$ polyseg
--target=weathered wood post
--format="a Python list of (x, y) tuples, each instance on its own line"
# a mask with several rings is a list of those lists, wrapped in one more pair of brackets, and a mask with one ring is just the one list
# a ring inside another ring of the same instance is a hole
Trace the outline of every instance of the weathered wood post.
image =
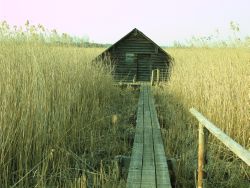
[(133, 82), (134, 84), (137, 80), (137, 75), (135, 74), (133, 78)]
[(157, 77), (156, 82), (157, 80), (157, 85), (159, 85), (160, 77), (160, 70), (158, 69), (156, 69), (157, 73)]
[(154, 71), (156, 70), (152, 70), (151, 81), (151, 86), (155, 85), (154, 84)]
[(199, 127), (198, 148), (198, 188), (204, 188), (206, 185), (206, 178), (204, 173), (204, 169), (205, 165), (207, 162), (207, 146), (208, 136), (208, 132), (201, 123), (199, 123)]
[(200, 123), (199, 122), (198, 138), (198, 188), (203, 188), (203, 176), (204, 160), (204, 126)]

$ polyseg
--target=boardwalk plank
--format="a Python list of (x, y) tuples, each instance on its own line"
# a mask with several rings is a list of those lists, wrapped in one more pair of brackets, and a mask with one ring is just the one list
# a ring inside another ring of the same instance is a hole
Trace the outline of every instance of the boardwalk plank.
[(127, 188), (155, 188), (153, 187), (162, 188), (171, 188), (168, 168), (165, 154), (164, 147), (161, 135), (160, 127), (151, 91), (148, 85), (143, 84), (141, 87), (139, 100), (138, 105), (135, 137), (134, 142), (129, 170), (127, 182)]
[(127, 188), (140, 188), (141, 182), (142, 168), (143, 160), (142, 162), (143, 150), (143, 104), (143, 100), (144, 90), (142, 87), (140, 90), (140, 94), (139, 98), (137, 114), (136, 127), (136, 133), (133, 146), (129, 169), (127, 181)]
[(141, 187), (156, 187), (155, 176), (155, 172), (154, 155), (153, 140), (153, 136), (151, 120), (151, 114), (149, 104), (149, 93), (148, 86), (146, 86), (144, 96), (144, 138), (143, 157), (143, 161), (142, 178)]
[(150, 107), (152, 115), (152, 126), (154, 127), (153, 131), (154, 149), (155, 160), (156, 176), (157, 188), (160, 187), (171, 187), (168, 168), (167, 161), (166, 157), (163, 143), (160, 128), (159, 121), (158, 121), (156, 109), (154, 103), (152, 96), (150, 99)]

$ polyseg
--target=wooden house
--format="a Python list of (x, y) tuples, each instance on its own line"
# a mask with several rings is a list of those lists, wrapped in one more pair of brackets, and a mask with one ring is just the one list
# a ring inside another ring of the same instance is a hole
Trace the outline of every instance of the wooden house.
[(152, 70), (158, 69), (160, 72), (160, 81), (163, 81), (167, 79), (172, 60), (171, 56), (149, 38), (139, 30), (135, 28), (130, 32), (114, 44), (107, 49), (94, 60), (97, 61), (110, 62), (113, 66), (113, 73), (115, 80), (120, 81), (130, 82), (135, 81), (150, 81), (152, 72)]

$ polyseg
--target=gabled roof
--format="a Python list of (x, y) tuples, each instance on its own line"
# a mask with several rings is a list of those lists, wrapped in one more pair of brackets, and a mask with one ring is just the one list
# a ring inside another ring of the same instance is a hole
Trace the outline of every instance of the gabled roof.
[(171, 56), (159, 46), (153, 41), (142, 32), (140, 31), (136, 28), (135, 28), (119, 40), (112, 45), (99, 55), (95, 58), (98, 58), (103, 55), (107, 52), (113, 47), (116, 45), (128, 36), (133, 33), (137, 33), (139, 34), (147, 40), (149, 41), (157, 47), (158, 47), (158, 50), (162, 52), (167, 56), (170, 58), (171, 58)]

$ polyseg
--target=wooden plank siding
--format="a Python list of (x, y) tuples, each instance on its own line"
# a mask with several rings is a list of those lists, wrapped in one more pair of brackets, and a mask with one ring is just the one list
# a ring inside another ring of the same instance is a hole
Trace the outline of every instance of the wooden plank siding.
[[(112, 63), (114, 68), (112, 73), (115, 79), (115, 80), (128, 82), (137, 81), (150, 81), (151, 77), (151, 71), (155, 69), (160, 69), (160, 81), (166, 80), (171, 62), (171, 57), (163, 50), (150, 39), (137, 29), (134, 29), (128, 34), (113, 45), (100, 55), (99, 58), (103, 58), (107, 56), (109, 57)], [(135, 55), (134, 62), (128, 62), (125, 55), (129, 53)]]

